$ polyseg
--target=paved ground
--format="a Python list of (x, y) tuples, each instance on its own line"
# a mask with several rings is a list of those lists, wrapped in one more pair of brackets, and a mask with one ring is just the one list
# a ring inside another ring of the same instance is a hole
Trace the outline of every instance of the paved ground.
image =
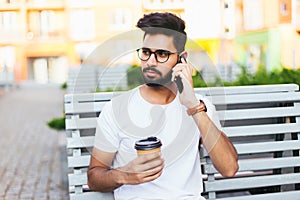
[(0, 95), (0, 199), (7, 200), (23, 199), (40, 200), (59, 200), (68, 199), (67, 191), (66, 187), (62, 184), (62, 180), (61, 164), (66, 162), (61, 162), (61, 143), (64, 132), (58, 132), (47, 127), (46, 123), (54, 117), (61, 117), (63, 112), (63, 97), (64, 91), (55, 85), (39, 85), (27, 83), (19, 85), (21, 86), (8, 92), (1, 92)]

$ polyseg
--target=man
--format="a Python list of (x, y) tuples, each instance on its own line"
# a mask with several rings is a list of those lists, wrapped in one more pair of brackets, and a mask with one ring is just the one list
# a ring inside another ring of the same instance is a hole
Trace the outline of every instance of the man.
[[(220, 129), (220, 125), (213, 105), (206, 99), (196, 95), (193, 90), (192, 77), (192, 67), (186, 63), (187, 53), (184, 49), (186, 41), (185, 25), (183, 20), (170, 13), (152, 13), (146, 15), (138, 21), (137, 26), (144, 31), (143, 46), (137, 50), (141, 63), (145, 84), (113, 99), (107, 103), (99, 117), (94, 146), (88, 172), (88, 184), (92, 190), (104, 192), (114, 192), (115, 199), (205, 199), (200, 195), (203, 191), (198, 146), (201, 138), (217, 170), (224, 176), (229, 177), (234, 175), (238, 169), (236, 150), (226, 136)], [(141, 156), (137, 156), (134, 146), (134, 142), (152, 134), (162, 141), (162, 153), (152, 153)], [(177, 80), (178, 85), (173, 81)]]

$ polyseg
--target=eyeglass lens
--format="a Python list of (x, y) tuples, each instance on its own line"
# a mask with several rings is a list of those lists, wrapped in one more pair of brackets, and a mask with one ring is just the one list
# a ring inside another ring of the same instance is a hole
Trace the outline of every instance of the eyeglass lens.
[(169, 58), (170, 54), (174, 54), (173, 53), (166, 50), (157, 50), (153, 52), (149, 49), (145, 48), (142, 48), (137, 50), (138, 51), (138, 55), (139, 57), (142, 61), (146, 61), (150, 58), (152, 54), (154, 54), (157, 62), (163, 63), (167, 61)]

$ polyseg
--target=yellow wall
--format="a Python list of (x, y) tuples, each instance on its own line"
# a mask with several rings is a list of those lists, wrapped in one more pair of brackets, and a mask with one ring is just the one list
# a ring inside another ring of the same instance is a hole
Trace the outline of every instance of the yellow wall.
[(283, 66), (287, 68), (291, 68), (295, 67), (300, 68), (300, 36), (296, 32), (292, 26), (293, 25), (285, 25), (280, 28), (281, 32), (281, 61)]

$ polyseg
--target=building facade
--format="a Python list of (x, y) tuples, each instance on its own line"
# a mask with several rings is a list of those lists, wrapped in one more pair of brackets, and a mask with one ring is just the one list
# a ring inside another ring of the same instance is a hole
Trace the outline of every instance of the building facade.
[[(118, 41), (114, 47), (105, 49), (103, 44), (111, 38), (135, 29), (135, 22), (145, 13), (160, 11), (168, 11), (176, 13), (186, 21), (186, 29), (189, 36), (187, 48), (192, 58), (196, 62), (195, 67), (199, 70), (210, 69), (212, 65), (220, 72), (226, 75), (233, 73), (238, 64), (247, 66), (251, 70), (255, 71), (259, 66), (263, 65), (269, 70), (282, 67), (293, 68), (300, 68), (300, 0), (166, 0), (121, 0), (115, 1), (93, 0), (0, 0), (0, 74), (5, 71), (13, 74), (15, 81), (31, 80), (41, 83), (63, 83), (68, 79), (68, 70), (78, 67), (82, 61), (88, 62), (90, 56), (97, 47), (103, 47), (100, 52), (104, 54), (113, 51), (121, 51), (127, 48), (128, 44), (124, 35), (124, 41)], [(96, 55), (90, 60), (96, 64), (107, 66), (111, 64), (111, 58), (102, 61)], [(124, 62), (135, 62), (136, 57), (131, 56), (124, 58)], [(208, 61), (197, 64), (197, 60), (202, 60)]]

